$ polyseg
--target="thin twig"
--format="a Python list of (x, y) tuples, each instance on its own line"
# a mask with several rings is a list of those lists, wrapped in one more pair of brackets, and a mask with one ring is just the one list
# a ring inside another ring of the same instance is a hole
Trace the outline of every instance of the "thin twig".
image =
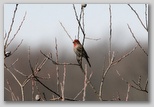
[[(93, 91), (97, 96), (99, 99), (99, 95), (96, 89), (92, 83), (91, 83), (90, 79), (87, 79), (88, 86), (89, 85), (92, 89)], [(80, 68), (83, 74), (85, 75), (85, 72), (81, 64)]]
[[(57, 79), (57, 92), (59, 93), (60, 84), (59, 75), (59, 67), (60, 66), (56, 65), (56, 69)], [(55, 43), (56, 55), (56, 61), (58, 64), (58, 52), (57, 39), (55, 37)]]
[(14, 93), (8, 80), (6, 80), (7, 84), (9, 88), (8, 91), (9, 91), (11, 95), (12, 101), (17, 101), (17, 99)]
[(8, 47), (12, 42), (13, 41), (20, 30), (22, 26), (26, 16), (26, 11), (22, 21), (17, 30), (13, 37), (11, 39), (9, 43), (8, 43), (6, 47)]
[[(73, 99), (75, 100), (84, 90), (84, 86)], [(88, 79), (86, 82), (88, 82), (86, 84), (90, 82), (88, 80), (90, 80), (93, 74), (93, 73), (92, 71)]]
[(4, 47), (4, 52), (6, 50), (9, 37), (10, 37), (10, 33), (11, 33), (14, 22), (16, 14), (17, 8), (18, 8), (18, 4), (17, 3), (13, 14), (13, 15), (10, 27), (10, 29), (6, 38), (5, 44)]
[(9, 68), (5, 67), (6, 70), (9, 71), (9, 72), (13, 77), (16, 81), (20, 87), (21, 91), (21, 96), (23, 102), (24, 100), (24, 87), (23, 86), (17, 78), (12, 72)]
[(25, 77), (29, 77), (28, 76), (15, 68), (14, 69), (15, 71)]
[(71, 40), (73, 43), (73, 38), (72, 40), (71, 36), (67, 31), (61, 22), (59, 20), (59, 22), (68, 36)]
[(127, 25), (134, 39), (143, 52), (148, 56), (148, 55), (141, 45), (140, 44), (136, 38), (129, 25), (128, 23)]
[[(76, 19), (81, 30), (83, 34), (83, 37), (85, 37), (85, 34), (84, 29), (83, 29), (79, 19), (78, 18), (78, 17), (75, 6), (73, 3), (74, 14), (75, 12)], [(84, 38), (83, 40), (82, 45), (84, 45)]]
[(147, 90), (148, 84), (148, 80), (147, 78), (146, 83), (144, 90)]
[(52, 61), (53, 64), (58, 65), (75, 65), (79, 66), (79, 64), (69, 63), (62, 63), (58, 62), (58, 63), (51, 58), (53, 57), (50, 57), (45, 54), (40, 50), (41, 54), (43, 55), (51, 61)]
[(128, 5), (135, 14), (139, 20), (141, 24), (146, 30), (147, 32), (148, 30), (143, 23), (141, 19), (135, 9), (129, 4)]
[[(81, 11), (83, 11), (82, 14), (83, 14), (82, 17), (82, 23), (84, 34), (85, 34), (85, 26), (84, 21), (85, 23), (84, 18), (84, 14), (85, 16), (84, 12), (84, 8), (83, 7)], [(82, 47), (84, 44), (84, 43), (86, 35), (84, 35), (83, 36)]]
[(21, 42), (20, 42), (12, 53), (11, 55), (16, 52), (21, 45), (23, 41), (23, 40), (22, 38)]
[(112, 40), (111, 42), (112, 36), (112, 16), (111, 9), (111, 5), (109, 3), (109, 7), (110, 19), (110, 31), (109, 44), (109, 64), (111, 60), (111, 48), (112, 50), (111, 44)]
[[(124, 81), (126, 84), (130, 84), (132, 88), (138, 90), (139, 91), (145, 92), (148, 93), (148, 91), (146, 90), (146, 87), (147, 87), (147, 81), (146, 81), (146, 85), (144, 89), (137, 83), (135, 81), (133, 81), (136, 86), (133, 85), (126, 80), (120, 74), (118, 70), (116, 70), (117, 73), (123, 82)], [(137, 87), (136, 87), (137, 86)], [(139, 88), (138, 88), (139, 87)]]
[(83, 101), (85, 101), (86, 94), (87, 82), (88, 81), (87, 76), (87, 65), (85, 63), (85, 75), (84, 79), (85, 77), (84, 82), (83, 95)]
[(112, 65), (113, 66), (120, 62), (121, 61), (125, 58), (129, 56), (130, 54), (134, 52), (137, 47), (137, 44), (133, 49), (128, 52), (118, 59), (113, 62)]
[(145, 4), (145, 17), (146, 27), (148, 31), (148, 14), (147, 16), (148, 12), (147, 13), (148, 9), (148, 4)]
[(98, 41), (99, 40), (102, 38), (95, 38), (85, 37), (85, 39)]
[[(81, 23), (81, 20), (83, 9), (81, 5), (81, 8), (79, 20)], [(78, 24), (78, 35), (77, 33), (78, 41), (80, 37), (79, 36), (80, 32), (80, 28)]]
[[(63, 98), (56, 92), (51, 89), (42, 82), (39, 80), (37, 76), (35, 76), (34, 70), (31, 63), (30, 58), (30, 48), (29, 46), (28, 53), (28, 59), (30, 68), (32, 72), (33, 78), (35, 78), (35, 80), (48, 90), (57, 96), (61, 99)], [(75, 100), (68, 98), (65, 97), (64, 99), (70, 101), (75, 101)], [(47, 55), (47, 57), (48, 57), (48, 56)]]
[(104, 84), (105, 78), (109, 70), (110, 69), (115, 57), (114, 54), (114, 53), (113, 51), (110, 62), (108, 66), (105, 70), (103, 74), (102, 73), (102, 78), (100, 86), (101, 87), (99, 93), (99, 99), (102, 101), (103, 100), (102, 95), (102, 91)]
[(128, 101), (129, 97), (129, 94), (131, 86), (129, 83), (127, 89), (126, 101)]
[(64, 71), (63, 76), (63, 80), (61, 84), (61, 89), (62, 97), (62, 101), (66, 100), (65, 99), (64, 91), (65, 87), (65, 83), (66, 75), (66, 65), (64, 65)]

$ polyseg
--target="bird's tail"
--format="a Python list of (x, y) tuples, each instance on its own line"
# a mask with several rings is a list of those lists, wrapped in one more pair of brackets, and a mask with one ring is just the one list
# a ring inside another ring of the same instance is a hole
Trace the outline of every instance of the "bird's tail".
[(90, 67), (91, 67), (91, 65), (88, 58), (86, 58), (87, 61)]

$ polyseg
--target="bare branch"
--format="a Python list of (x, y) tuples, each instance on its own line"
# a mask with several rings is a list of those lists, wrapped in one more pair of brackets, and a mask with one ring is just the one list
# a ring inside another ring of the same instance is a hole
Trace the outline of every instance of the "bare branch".
[(112, 54), (112, 56), (110, 62), (108, 66), (105, 70), (103, 74), (102, 73), (102, 78), (100, 86), (99, 94), (99, 98), (102, 102), (103, 99), (102, 98), (102, 89), (104, 84), (105, 78), (109, 70), (110, 69), (115, 57), (114, 55), (114, 51)]
[(85, 77), (84, 82), (83, 95), (83, 101), (85, 101), (86, 94), (87, 82), (88, 81), (87, 76), (87, 65), (85, 63), (85, 74), (84, 79)]
[(73, 43), (73, 40), (70, 35), (65, 28), (61, 22), (59, 20), (59, 22), (68, 36), (71, 40)]
[(23, 41), (23, 38), (21, 41), (12, 53), (11, 55), (16, 52), (21, 45)]
[(26, 11), (22, 21), (17, 30), (13, 37), (12, 37), (10, 41), (6, 46), (7, 48), (15, 38), (19, 31), (20, 31), (21, 27), (22, 26), (26, 16)]
[(64, 65), (64, 71), (63, 76), (63, 80), (61, 84), (61, 89), (62, 97), (62, 101), (66, 100), (65, 99), (64, 93), (65, 85), (66, 72), (66, 65)]
[(82, 45), (84, 45), (85, 35), (84, 29), (83, 29), (79, 19), (78, 18), (78, 17), (75, 6), (73, 3), (74, 14), (75, 12), (76, 19), (81, 30), (83, 34), (83, 40)]
[(131, 86), (132, 85), (128, 84), (127, 93), (126, 97), (126, 101), (128, 101), (129, 97), (129, 94)]
[[(136, 86), (133, 85), (123, 78), (118, 71), (118, 70), (116, 70), (117, 71), (117, 73), (123, 82), (124, 81), (126, 84), (129, 84), (133, 88), (139, 91), (145, 92), (148, 93), (148, 91), (146, 90), (146, 87), (147, 87), (147, 81), (146, 81), (146, 85), (144, 89), (141, 86), (142, 86), (133, 80), (133, 81)], [(140, 78), (140, 77), (139, 78)], [(139, 79), (140, 80), (140, 79)], [(137, 87), (136, 86), (137, 86)]]
[(134, 39), (143, 52), (148, 56), (148, 55), (141, 45), (140, 44), (136, 38), (129, 25), (130, 24), (127, 24), (130, 31)]
[(10, 75), (11, 74), (18, 84), (20, 86), (21, 92), (22, 101), (24, 101), (24, 87), (23, 86), (17, 78), (12, 72), (9, 68), (5, 67), (8, 72), (9, 70)]
[(109, 64), (111, 60), (111, 48), (112, 50), (111, 44), (112, 40), (111, 42), (112, 36), (112, 16), (111, 9), (111, 5), (109, 3), (109, 7), (110, 19), (110, 31), (109, 44)]
[(12, 101), (17, 101), (17, 99), (12, 89), (8, 80), (6, 80), (7, 84), (9, 88), (10, 89), (4, 88), (9, 91), (11, 95)]
[[(57, 92), (59, 93), (60, 84), (59, 75), (59, 67), (60, 66), (56, 65), (56, 69), (57, 79)], [(57, 39), (55, 37), (55, 43), (56, 55), (56, 61), (58, 64), (58, 52)]]
[(113, 66), (120, 62), (121, 61), (125, 58), (129, 56), (132, 52), (134, 52), (137, 47), (137, 44), (133, 49), (128, 52), (118, 59), (113, 62), (112, 65)]
[(148, 31), (148, 16), (147, 18), (148, 14), (147, 16), (148, 12), (147, 13), (148, 9), (148, 4), (145, 4), (145, 17), (146, 27)]
[(43, 55), (51, 61), (52, 61), (53, 64), (58, 65), (75, 65), (79, 66), (79, 64), (67, 63), (62, 63), (58, 62), (58, 63), (52, 59), (53, 58), (46, 55), (40, 50), (41, 54)]
[(97, 41), (101, 39), (102, 38), (98, 38), (94, 39), (96, 38), (85, 37), (85, 39), (93, 40)]
[(10, 27), (10, 29), (6, 38), (5, 45), (4, 46), (4, 50), (6, 50), (7, 45), (9, 37), (10, 37), (10, 33), (11, 33), (14, 22), (16, 13), (18, 6), (18, 5), (17, 3), (14, 11), (13, 16)]
[(135, 9), (129, 4), (128, 5), (135, 14), (139, 20), (141, 24), (146, 30), (147, 32), (148, 30), (148, 28), (146, 28), (139, 16)]
[(29, 77), (28, 76), (15, 68), (14, 69), (15, 71), (25, 77)]

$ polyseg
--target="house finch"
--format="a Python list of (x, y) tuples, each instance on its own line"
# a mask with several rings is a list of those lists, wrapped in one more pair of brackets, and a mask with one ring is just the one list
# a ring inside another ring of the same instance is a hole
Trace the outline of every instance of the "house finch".
[(91, 67), (91, 65), (88, 59), (89, 57), (86, 52), (82, 45), (81, 44), (79, 40), (75, 39), (73, 42), (74, 46), (73, 48), (76, 55), (76, 58), (79, 64), (81, 65), (82, 59), (83, 56), (87, 61), (90, 67)]

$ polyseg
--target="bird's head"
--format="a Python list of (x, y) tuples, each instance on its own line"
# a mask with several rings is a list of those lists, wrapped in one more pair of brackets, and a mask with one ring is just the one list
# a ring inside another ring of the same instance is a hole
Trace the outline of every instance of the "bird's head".
[(73, 41), (74, 47), (77, 45), (81, 44), (79, 40), (77, 39), (76, 39)]

